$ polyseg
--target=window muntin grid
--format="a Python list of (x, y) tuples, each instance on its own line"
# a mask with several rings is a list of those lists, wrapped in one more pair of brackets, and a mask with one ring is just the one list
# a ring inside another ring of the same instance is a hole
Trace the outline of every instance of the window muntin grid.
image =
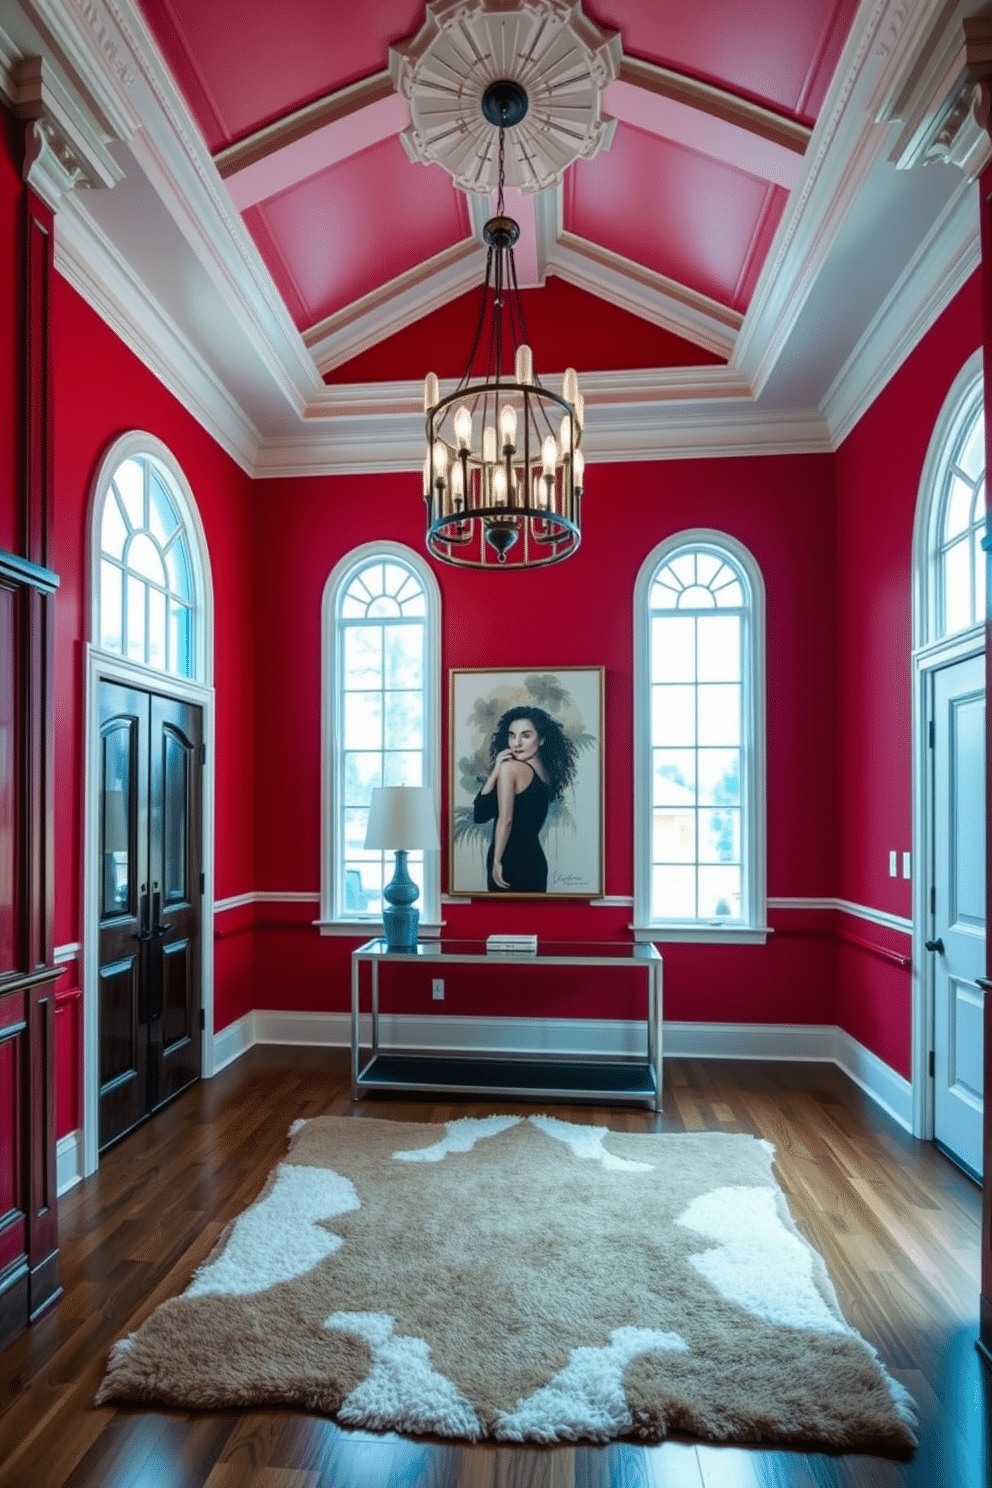
[(157, 463), (139, 454), (126, 458), (115, 470), (104, 497), (100, 528), (99, 587), (99, 643), (101, 648), (153, 669), (184, 678), (193, 678), (197, 611), (189, 540), (174, 498)]
[(985, 555), (981, 545), (986, 528), (985, 455), (984, 410), (980, 397), (962, 420), (951, 442), (941, 471), (935, 554), (938, 590), (937, 616), (939, 636), (950, 636), (978, 624), (984, 617), (985, 587)]
[(708, 547), (678, 550), (660, 566), (650, 585), (648, 597), (648, 661), (651, 792), (649, 918), (653, 922), (742, 924), (746, 919), (747, 774), (745, 770), (747, 658), (750, 593), (746, 576), (728, 556)]
[[(425, 783), (427, 657), (427, 599), (419, 576), (401, 560), (373, 558), (351, 574), (340, 592), (336, 620), (338, 711), (336, 778), (339, 783), (335, 917), (352, 919), (381, 918), (383, 885), (394, 875), (394, 853), (363, 848), (372, 789), (380, 785), (421, 785)], [(411, 851), (407, 859), (409, 872), (424, 894), (424, 854)]]

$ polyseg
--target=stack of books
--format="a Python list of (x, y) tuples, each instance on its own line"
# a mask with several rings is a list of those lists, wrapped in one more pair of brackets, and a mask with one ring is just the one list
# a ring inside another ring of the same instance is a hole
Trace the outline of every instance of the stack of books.
[(521, 935), (500, 933), (491, 935), (487, 938), (486, 945), (487, 952), (503, 954), (511, 953), (524, 954), (533, 954), (537, 953), (538, 939), (537, 934), (529, 935), (525, 934)]

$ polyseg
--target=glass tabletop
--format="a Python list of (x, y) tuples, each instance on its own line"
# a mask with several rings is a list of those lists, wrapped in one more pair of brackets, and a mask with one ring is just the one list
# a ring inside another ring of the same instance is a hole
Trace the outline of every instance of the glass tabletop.
[(625, 963), (661, 960), (655, 944), (623, 941), (559, 940), (538, 936), (536, 950), (488, 946), (486, 939), (456, 939), (448, 937), (418, 940), (409, 950), (390, 951), (387, 942), (380, 938), (372, 939), (356, 949), (352, 954), (364, 958), (375, 958), (436, 960), (445, 959), (492, 961), (554, 960), (561, 961), (607, 961)]

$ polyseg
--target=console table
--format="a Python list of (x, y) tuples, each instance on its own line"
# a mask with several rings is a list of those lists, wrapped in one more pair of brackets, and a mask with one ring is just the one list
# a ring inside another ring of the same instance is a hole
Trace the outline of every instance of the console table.
[[(526, 1096), (645, 1104), (660, 1111), (662, 1086), (662, 962), (656, 947), (649, 943), (575, 942), (540, 940), (536, 953), (487, 951), (485, 941), (455, 940), (419, 941), (411, 951), (390, 952), (384, 939), (372, 939), (352, 952), (351, 1060), (353, 1101), (367, 1091), (442, 1092), (516, 1098)], [(416, 962), (443, 965), (502, 965), (515, 977), (529, 968), (584, 966), (640, 968), (646, 975), (646, 1054), (635, 1058), (565, 1054), (527, 1053), (485, 1054), (439, 1049), (408, 1049), (380, 1044), (379, 970), (382, 964)], [(371, 1049), (362, 1048), (361, 1027), (363, 983), (370, 983)]]

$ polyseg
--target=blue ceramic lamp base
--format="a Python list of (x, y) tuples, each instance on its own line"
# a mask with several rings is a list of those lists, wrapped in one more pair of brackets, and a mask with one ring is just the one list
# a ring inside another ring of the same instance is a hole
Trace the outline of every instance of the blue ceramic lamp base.
[(407, 851), (397, 848), (394, 876), (383, 890), (383, 897), (389, 907), (383, 910), (383, 924), (388, 950), (393, 953), (411, 951), (416, 947), (419, 919), (419, 911), (414, 904), (419, 895), (419, 888), (410, 876), (407, 867)]

